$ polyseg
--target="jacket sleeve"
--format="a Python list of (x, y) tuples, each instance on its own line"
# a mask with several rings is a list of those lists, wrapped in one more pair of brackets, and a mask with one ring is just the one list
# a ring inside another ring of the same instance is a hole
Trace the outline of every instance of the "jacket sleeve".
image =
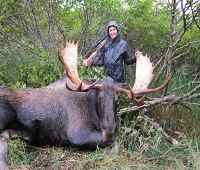
[(133, 56), (129, 56), (128, 50), (126, 51), (122, 54), (124, 59), (125, 64), (130, 65), (134, 63), (136, 63), (136, 56), (135, 55)]
[(104, 64), (104, 49), (103, 48), (97, 51), (97, 55), (93, 58), (91, 65), (92, 66), (103, 66)]

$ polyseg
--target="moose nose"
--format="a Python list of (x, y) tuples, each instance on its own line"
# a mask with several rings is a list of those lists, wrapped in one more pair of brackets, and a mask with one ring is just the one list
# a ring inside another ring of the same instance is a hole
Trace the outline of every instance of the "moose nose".
[(114, 142), (115, 138), (115, 135), (113, 133), (109, 133), (109, 132), (104, 130), (102, 133), (103, 136), (103, 140), (106, 145), (110, 145)]
[(112, 135), (114, 134), (116, 129), (116, 125), (109, 125), (105, 126), (105, 125), (102, 127), (102, 131), (106, 131), (107, 134)]

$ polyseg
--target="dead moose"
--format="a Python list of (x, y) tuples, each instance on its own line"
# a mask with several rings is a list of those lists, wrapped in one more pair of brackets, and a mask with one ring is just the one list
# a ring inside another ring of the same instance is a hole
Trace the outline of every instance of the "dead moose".
[(164, 84), (157, 88), (151, 89), (147, 88), (153, 78), (153, 66), (148, 57), (144, 56), (140, 53), (137, 54), (136, 73), (136, 80), (133, 88), (132, 89), (127, 86), (113, 82), (112, 78), (108, 78), (90, 84), (83, 81), (79, 78), (77, 67), (77, 44), (67, 42), (65, 47), (60, 52), (60, 59), (64, 66), (67, 75), (46, 87), (34, 89), (11, 89), (4, 87), (0, 87), (0, 132), (10, 129), (12, 124), (17, 124), (17, 128), (26, 132), (29, 136), (29, 142), (33, 145), (44, 145), (48, 144), (53, 145), (60, 145), (65, 146), (69, 144), (85, 148), (94, 148), (98, 145), (103, 147), (111, 144), (115, 139), (116, 126), (115, 109), (114, 96), (116, 92), (125, 92), (130, 98), (135, 99), (135, 96), (142, 95), (160, 90), (168, 83), (168, 79)]

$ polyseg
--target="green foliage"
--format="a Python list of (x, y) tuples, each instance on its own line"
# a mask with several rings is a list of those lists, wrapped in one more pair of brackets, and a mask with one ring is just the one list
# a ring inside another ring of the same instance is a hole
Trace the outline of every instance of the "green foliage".
[(1, 69), (0, 74), (0, 84), (2, 85), (3, 84), (7, 84), (8, 85), (11, 80), (10, 81), (10, 77), (7, 76), (7, 71), (8, 73), (7, 67), (4, 65), (0, 65), (0, 71)]
[(61, 8), (58, 12), (58, 14), (57, 14), (59, 18), (61, 23), (63, 24), (63, 27), (65, 31), (64, 35), (65, 34), (67, 40), (78, 40), (79, 38), (79, 37), (81, 30), (81, 22), (79, 18), (79, 12), (76, 10), (69, 10), (71, 9), (66, 10), (64, 7), (64, 9)]
[(185, 46), (187, 50), (190, 49), (191, 49), (186, 55), (187, 63), (191, 64), (193, 66), (195, 65), (196, 66), (200, 64), (200, 47), (199, 49), (200, 43), (200, 33), (199, 29), (195, 26), (194, 26), (189, 30), (187, 31), (183, 37), (182, 42), (181, 40), (180, 46), (187, 45)]
[(18, 67), (18, 71), (16, 75), (17, 82), (16, 83), (17, 86), (20, 85), (27, 87), (40, 87), (48, 84), (56, 80), (62, 75), (62, 71), (61, 70), (62, 66), (59, 66), (55, 63), (53, 63), (49, 62), (45, 56), (40, 56), (42, 57), (32, 63), (24, 64), (20, 64)]
[(8, 86), (23, 87), (39, 87), (47, 85), (52, 82), (58, 79), (63, 75), (63, 66), (57, 63), (59, 62), (54, 60), (49, 61), (49, 56), (45, 53), (41, 53), (40, 56), (35, 59), (31, 60), (30, 61), (26, 63), (22, 63), (18, 64), (16, 68), (13, 69), (13, 72), (8, 72), (8, 67), (7, 69), (6, 65), (1, 65), (0, 78), (0, 84), (3, 84)]
[(168, 43), (168, 38), (167, 36), (169, 32), (169, 26), (170, 20), (169, 16), (165, 7), (161, 7), (161, 8), (158, 14), (156, 14), (155, 5), (155, 1), (150, 0), (145, 0), (143, 1), (129, 1), (130, 8), (128, 12), (128, 38), (130, 42), (131, 45), (135, 48), (140, 48), (143, 52), (147, 52), (150, 55), (155, 55), (159, 54), (162, 49), (167, 47)]
[(31, 164), (31, 163), (35, 158), (37, 154), (37, 152), (33, 150), (31, 152), (31, 149), (29, 150), (26, 145), (23, 141), (17, 138), (13, 140), (10, 140), (9, 143), (9, 163), (11, 166), (22, 165), (27, 165)]
[[(85, 67), (84, 65), (80, 64), (79, 67), (79, 76), (83, 79), (89, 80), (93, 80), (96, 79), (94, 80), (103, 79), (105, 77), (104, 73), (103, 68), (98, 67), (100, 68), (90, 67)], [(82, 64), (82, 61), (81, 62)]]
[(163, 143), (164, 140), (160, 129), (155, 129), (153, 125), (152, 120), (139, 116), (135, 116), (134, 120), (129, 118), (130, 121), (129, 122), (127, 118), (125, 122), (125, 125), (122, 125), (122, 127), (120, 133), (121, 138), (120, 139), (123, 145), (130, 151), (138, 151), (143, 153), (144, 152), (151, 155), (152, 156), (157, 156), (162, 153), (157, 152), (157, 149), (162, 145), (163, 147), (164, 141)]
[(17, 11), (17, 7), (18, 8), (20, 3), (16, 0), (10, 0), (8, 1), (0, 0), (0, 7), (1, 5), (0, 15), (2, 20), (5, 16), (7, 16), (11, 15)]

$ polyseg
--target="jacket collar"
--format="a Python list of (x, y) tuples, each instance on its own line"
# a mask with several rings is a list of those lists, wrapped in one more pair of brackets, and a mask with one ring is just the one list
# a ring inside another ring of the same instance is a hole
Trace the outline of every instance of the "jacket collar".
[(109, 46), (110, 46), (114, 47), (119, 41), (120, 43), (121, 38), (119, 34), (115, 39), (112, 40), (109, 36)]

